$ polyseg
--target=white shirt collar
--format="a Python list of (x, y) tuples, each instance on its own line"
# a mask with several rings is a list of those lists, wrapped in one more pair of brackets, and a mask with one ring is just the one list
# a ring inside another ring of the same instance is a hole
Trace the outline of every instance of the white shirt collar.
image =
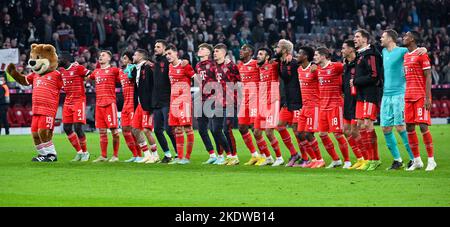
[(412, 51), (407, 53), (408, 54), (412, 54), (418, 50), (420, 48), (417, 47), (416, 49)]
[(370, 43), (369, 45), (365, 47), (358, 50), (358, 53), (360, 53), (370, 48)]
[(303, 71), (304, 71), (310, 68), (310, 67), (312, 63), (310, 62), (306, 68), (304, 68), (301, 66), (300, 66)]
[(142, 61), (142, 62), (137, 64), (136, 66), (137, 70), (140, 70), (143, 64), (145, 64), (146, 61)]

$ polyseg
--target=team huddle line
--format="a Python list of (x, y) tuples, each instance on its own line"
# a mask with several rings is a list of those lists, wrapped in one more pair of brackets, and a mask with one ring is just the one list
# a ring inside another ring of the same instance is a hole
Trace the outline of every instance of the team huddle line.
[[(430, 61), (426, 49), (418, 47), (420, 35), (414, 31), (407, 32), (402, 39), (404, 47), (396, 46), (398, 35), (394, 30), (385, 30), (381, 38), (382, 54), (370, 42), (370, 34), (363, 29), (355, 31), (354, 40), (346, 40), (341, 47), (343, 62), (332, 62), (328, 48), (299, 47), (295, 57), (293, 43), (282, 38), (273, 50), (268, 48), (255, 49), (247, 43), (240, 48), (240, 60), (237, 65), (227, 58), (227, 46), (221, 43), (214, 46), (206, 43), (199, 45), (197, 54), (201, 61), (194, 68), (185, 60), (179, 58), (177, 48), (163, 40), (157, 40), (154, 47), (155, 56), (151, 58), (146, 50), (140, 49), (120, 54), (123, 68), (110, 66), (112, 52), (101, 50), (98, 60), (100, 67), (92, 71), (73, 61), (73, 57), (68, 53), (59, 53), (59, 70), (47, 71), (51, 67), (34, 52), (37, 45), (33, 43), (29, 63), (34, 73), (26, 76), (16, 74), (12, 65), (8, 66), (7, 72), (23, 85), (33, 85), (32, 103), (33, 107), (32, 133), (38, 155), (31, 161), (44, 162), (57, 161), (55, 146), (52, 141), (53, 125), (58, 104), (60, 90), (64, 89), (66, 96), (63, 108), (64, 130), (77, 153), (73, 161), (88, 161), (90, 157), (81, 125), (86, 124), (84, 79), (95, 80), (96, 103), (95, 108), (95, 122), (100, 134), (101, 155), (92, 162), (117, 162), (119, 149), (118, 112), (115, 89), (116, 83), (121, 83), (124, 99), (121, 115), (121, 125), (126, 144), (133, 156), (124, 162), (150, 163), (189, 164), (194, 143), (193, 118), (197, 120), (199, 133), (209, 157), (203, 164), (236, 165), (240, 164), (233, 132), (233, 122), (237, 118), (241, 136), (252, 157), (243, 165), (300, 167), (305, 168), (341, 168), (373, 171), (381, 165), (378, 150), (378, 137), (373, 126), (379, 114), (385, 140), (394, 160), (388, 170), (402, 169), (405, 165), (401, 157), (393, 131), (395, 126), (408, 153), (409, 160), (405, 169), (409, 171), (423, 168), (415, 126), (419, 124), (428, 157), (427, 171), (435, 170), (436, 166), (432, 137), (428, 128), (430, 124), (431, 88)], [(326, 151), (333, 161), (326, 167), (314, 133), (318, 133)], [(289, 160), (285, 163), (275, 131), (277, 131), (290, 154)], [(113, 157), (107, 158), (108, 128), (113, 136)], [(330, 136), (330, 132), (336, 138), (343, 160), (338, 156)], [(287, 126), (292, 128), (299, 147), (297, 152)], [(176, 155), (172, 156), (164, 132), (168, 134)], [(191, 91), (192, 79), (200, 89), (192, 98)], [(160, 158), (157, 152), (156, 138), (165, 154)], [(356, 159), (353, 164), (350, 159), (349, 145)], [(209, 134), (209, 129), (216, 144), (214, 149)], [(275, 154), (273, 159), (267, 140)]]

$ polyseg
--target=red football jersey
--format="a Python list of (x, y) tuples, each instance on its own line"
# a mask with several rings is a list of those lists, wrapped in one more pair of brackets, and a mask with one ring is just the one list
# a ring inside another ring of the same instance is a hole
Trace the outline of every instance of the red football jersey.
[(172, 90), (171, 95), (171, 99), (176, 98), (183, 94), (184, 89), (185, 90), (189, 90), (189, 94), (190, 96), (191, 79), (195, 74), (195, 72), (191, 65), (189, 64), (182, 66), (181, 61), (178, 65), (174, 66), (173, 64), (170, 64), (169, 69), (169, 77), (171, 84)]
[(243, 95), (242, 100), (240, 100), (241, 104), (243, 102), (244, 104), (257, 103), (258, 97), (257, 99), (258, 91), (258, 84), (260, 80), (259, 68), (256, 60), (253, 59), (246, 63), (240, 62), (238, 65), (239, 72), (240, 74), (243, 87)]
[[(214, 82), (216, 79), (216, 73), (215, 75), (216, 69), (216, 65), (214, 61), (210, 60), (205, 60), (207, 61), (202, 61), (197, 63), (196, 67), (196, 71), (197, 73), (200, 77), (202, 85), (202, 89), (205, 89), (206, 84), (210, 82)], [(204, 101), (208, 99), (213, 93), (214, 95), (214, 90), (211, 91), (213, 92), (209, 93), (202, 92), (202, 101)]]
[(255, 82), (255, 83), (260, 81), (259, 69), (256, 60), (253, 59), (246, 63), (240, 62), (238, 65), (239, 72), (241, 77), (241, 80), (245, 87), (245, 83), (250, 82)]
[(311, 72), (311, 67), (310, 69), (311, 64), (309, 64), (304, 70), (302, 66), (298, 66), (298, 77), (301, 89), (301, 91), (303, 106), (317, 106), (320, 100), (319, 95), (319, 90), (318, 71), (316, 70), (315, 72)]
[[(279, 83), (278, 63), (276, 62), (271, 63), (267, 62), (260, 67), (259, 68), (260, 73), (259, 94), (259, 99), (265, 98), (268, 100), (275, 101), (279, 100)], [(273, 102), (269, 102), (267, 103), (271, 103)]]
[(60, 92), (63, 85), (62, 74), (58, 71), (54, 71), (41, 76), (41, 75), (33, 73), (27, 76), (26, 79), (33, 87), (32, 98), (32, 109), (33, 115), (40, 115), (51, 116), (55, 117), (58, 107)]
[(420, 55), (416, 53), (417, 49), (412, 52), (404, 54), (404, 67), (406, 82), (406, 86), (405, 101), (415, 101), (421, 98), (426, 97), (426, 78), (423, 70), (431, 69), (431, 65), (430, 60), (427, 54)]
[(63, 68), (59, 70), (62, 75), (63, 85), (63, 89), (66, 94), (64, 105), (72, 105), (78, 102), (82, 102), (86, 100), (85, 88), (84, 83), (84, 78), (88, 75), (90, 71), (82, 65), (80, 65), (76, 62), (71, 64), (67, 70)]
[(320, 108), (324, 110), (332, 109), (343, 105), (342, 88), (342, 82), (343, 64), (339, 62), (331, 62), (324, 67), (318, 67), (318, 77), (320, 97)]
[(107, 106), (112, 103), (116, 103), (116, 97), (115, 86), (117, 82), (120, 82), (120, 74), (124, 74), (122, 70), (116, 67), (111, 67), (95, 69), (89, 77), (95, 81), (96, 87), (96, 106)]
[(130, 79), (128, 77), (126, 73), (121, 73), (120, 76), (120, 81), (122, 88), (123, 95), (124, 101), (123, 105), (122, 112), (127, 109), (133, 111), (134, 111), (134, 82)]
[[(227, 97), (233, 97), (233, 105), (237, 105), (237, 89), (234, 89), (235, 84), (240, 81), (241, 81), (241, 79), (237, 65), (232, 62), (227, 63), (229, 64), (221, 63), (223, 64), (217, 64), (215, 69), (216, 71), (216, 80), (222, 85), (223, 91), (223, 100), (218, 100), (218, 102), (221, 102), (223, 107), (224, 106), (231, 105), (232, 103), (229, 103), (226, 101)], [(227, 86), (227, 82), (229, 86), (228, 88)]]

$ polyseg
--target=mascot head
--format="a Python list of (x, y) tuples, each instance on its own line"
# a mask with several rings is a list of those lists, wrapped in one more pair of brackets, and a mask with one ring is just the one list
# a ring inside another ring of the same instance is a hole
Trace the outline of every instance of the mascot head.
[(56, 70), (58, 66), (58, 57), (56, 53), (56, 49), (51, 45), (45, 44), (32, 44), (31, 47), (30, 57), (28, 63), (34, 73), (42, 75), (48, 72), (50, 72)]

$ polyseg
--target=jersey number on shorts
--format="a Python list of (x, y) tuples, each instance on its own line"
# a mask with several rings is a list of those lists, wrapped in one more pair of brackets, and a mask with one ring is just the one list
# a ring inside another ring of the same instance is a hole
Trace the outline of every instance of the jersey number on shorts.
[(332, 126), (338, 126), (338, 118), (336, 117), (332, 119)]
[(46, 120), (47, 128), (52, 128), (53, 122), (53, 118), (51, 117), (46, 117)]

